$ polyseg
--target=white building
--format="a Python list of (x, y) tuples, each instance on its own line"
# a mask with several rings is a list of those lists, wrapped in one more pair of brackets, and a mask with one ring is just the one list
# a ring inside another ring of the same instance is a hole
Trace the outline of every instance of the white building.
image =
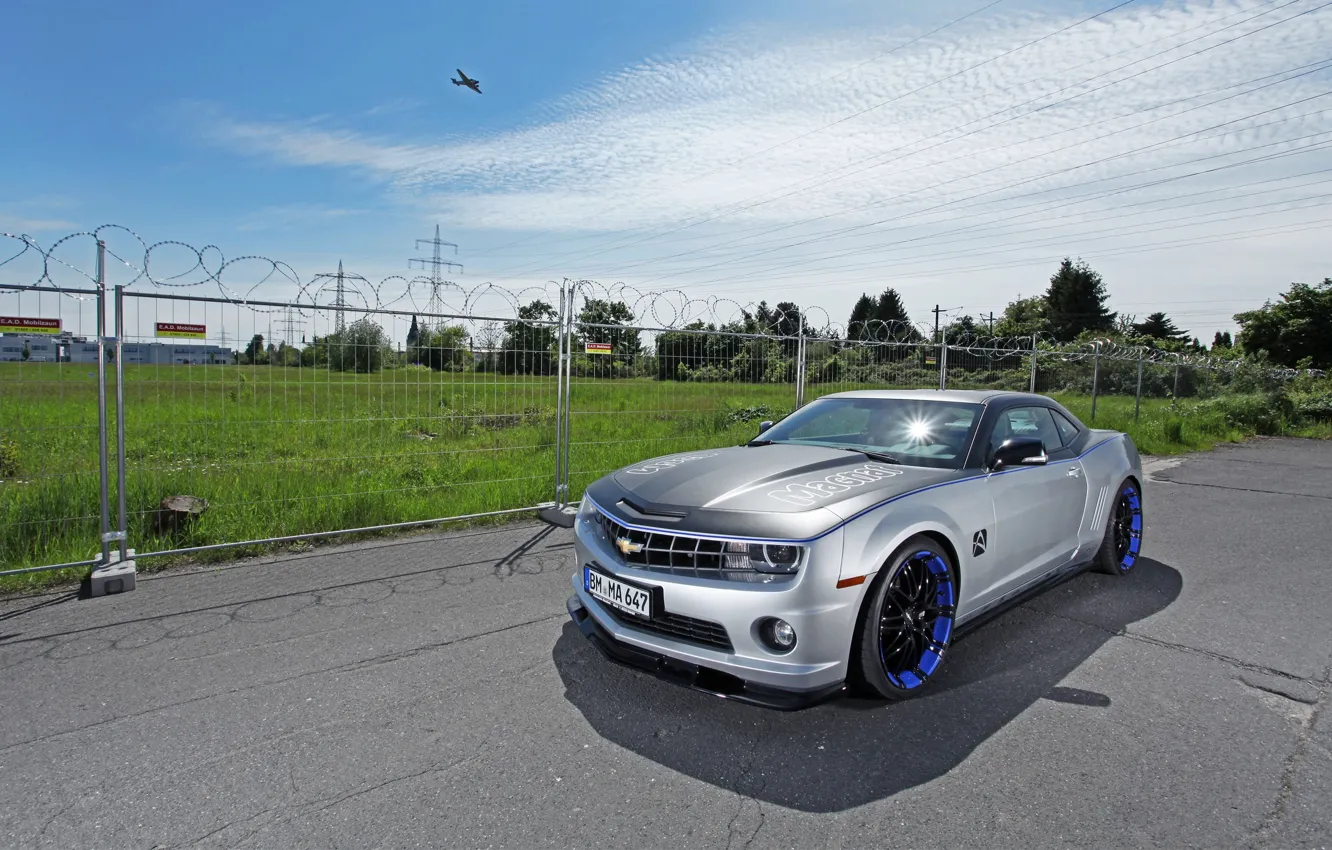
[[(58, 338), (49, 336), (0, 334), (0, 362), (65, 362), (89, 364), (97, 361), (97, 344), (82, 337)], [(127, 343), (122, 345), (123, 361), (128, 364), (181, 365), (229, 365), (235, 363), (235, 352), (231, 349), (213, 345), (195, 344), (155, 343)], [(113, 357), (113, 349), (108, 346), (108, 358)]]

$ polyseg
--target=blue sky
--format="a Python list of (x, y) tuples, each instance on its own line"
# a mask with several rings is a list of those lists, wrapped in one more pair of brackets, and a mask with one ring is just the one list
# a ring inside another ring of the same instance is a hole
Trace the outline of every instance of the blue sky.
[[(729, 0), (468, 3), (380, 2), (307, 4), (138, 2), (115, 7), (89, 2), (11, 0), (0, 37), (0, 91), (7, 126), (0, 139), (0, 231), (24, 232), (47, 245), (64, 233), (114, 221), (157, 240), (217, 245), (227, 256), (256, 253), (289, 262), (305, 280), (343, 260), (370, 279), (406, 273), (414, 242), (440, 225), (464, 266), (459, 282), (522, 288), (566, 276), (705, 297), (814, 303), (840, 322), (859, 292), (897, 285), (918, 318), (935, 303), (977, 314), (1040, 290), (1062, 253), (1085, 257), (1105, 274), (1116, 306), (1140, 314), (1164, 308), (1201, 337), (1234, 325), (1228, 314), (1281, 292), (1290, 281), (1323, 278), (1328, 231), (1319, 169), (1330, 168), (1332, 72), (1317, 64), (1332, 41), (1332, 13), (1315, 0), (1217, 0), (1105, 3), (950, 2), (935, 4)], [(482, 97), (448, 83), (457, 66), (482, 82)]]

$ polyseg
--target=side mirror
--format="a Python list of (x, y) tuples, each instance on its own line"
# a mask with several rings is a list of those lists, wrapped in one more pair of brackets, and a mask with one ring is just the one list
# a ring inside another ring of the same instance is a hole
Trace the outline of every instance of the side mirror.
[(759, 425), (758, 433), (761, 434), (773, 426), (774, 422), (770, 420), (765, 420), (767, 421), (762, 421)]
[(1023, 466), (1044, 465), (1049, 461), (1043, 443), (1040, 439), (1028, 437), (1009, 438), (993, 452), (990, 463), (991, 470), (998, 470), (1014, 466)]

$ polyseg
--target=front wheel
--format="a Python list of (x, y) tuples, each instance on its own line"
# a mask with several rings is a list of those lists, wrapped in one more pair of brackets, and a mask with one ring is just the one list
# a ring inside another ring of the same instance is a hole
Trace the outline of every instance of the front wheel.
[(955, 568), (947, 552), (934, 539), (921, 535), (912, 538), (898, 550), (880, 572), (871, 590), (862, 617), (852, 658), (855, 680), (872, 695), (895, 700), (915, 696), (940, 667), (952, 637), (957, 602)]
[(1105, 534), (1095, 559), (1095, 569), (1104, 574), (1119, 576), (1128, 574), (1136, 564), (1141, 548), (1143, 529), (1142, 497), (1138, 486), (1130, 479), (1123, 482), (1112, 504)]

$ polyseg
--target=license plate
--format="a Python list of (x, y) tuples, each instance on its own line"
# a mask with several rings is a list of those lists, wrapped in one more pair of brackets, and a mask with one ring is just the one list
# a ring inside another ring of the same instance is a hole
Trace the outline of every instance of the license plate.
[(646, 618), (652, 618), (651, 603), (651, 594), (645, 590), (614, 579), (589, 567), (584, 568), (585, 589), (595, 598), (621, 610)]

